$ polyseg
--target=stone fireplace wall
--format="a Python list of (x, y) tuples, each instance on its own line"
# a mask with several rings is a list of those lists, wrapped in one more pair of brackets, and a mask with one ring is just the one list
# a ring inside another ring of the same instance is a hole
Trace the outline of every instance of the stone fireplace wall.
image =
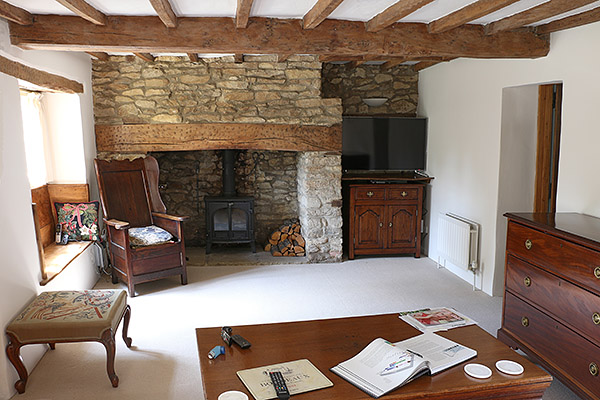
[[(192, 64), (187, 57), (159, 57), (153, 63), (129, 56), (112, 56), (106, 61), (94, 60), (92, 72), (95, 118), (97, 125), (200, 123), (231, 122), (235, 123), (292, 124), (330, 126), (341, 123), (342, 110), (341, 99), (321, 97), (321, 64), (315, 56), (294, 56), (279, 64), (274, 56), (246, 56), (243, 63), (235, 63), (233, 57), (204, 59)], [(236, 165), (236, 188), (240, 196), (255, 196), (256, 201), (257, 239), (261, 245), (270, 231), (276, 228), (286, 219), (299, 216), (307, 244), (307, 259), (311, 262), (340, 261), (342, 252), (341, 235), (341, 157), (323, 152), (298, 152), (256, 151), (249, 149), (238, 153)], [(220, 157), (217, 151), (153, 152), (161, 169), (161, 194), (169, 212), (192, 216), (196, 221), (184, 224), (186, 241), (190, 244), (202, 244), (206, 233), (203, 198), (221, 194), (221, 172)], [(132, 158), (143, 154), (101, 153), (99, 158)]]

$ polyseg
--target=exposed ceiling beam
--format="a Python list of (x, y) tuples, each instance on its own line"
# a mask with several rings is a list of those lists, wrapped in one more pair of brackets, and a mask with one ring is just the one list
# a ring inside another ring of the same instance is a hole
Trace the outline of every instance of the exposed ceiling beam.
[(82, 0), (55, 0), (59, 3), (81, 17), (97, 25), (106, 25), (106, 16), (101, 12)]
[(550, 1), (529, 9), (520, 13), (516, 14), (486, 25), (485, 30), (486, 34), (490, 35), (500, 32), (518, 28), (567, 12), (597, 1), (598, 0), (550, 0)]
[(381, 69), (386, 70), (388, 70), (403, 63), (407, 61), (407, 60), (403, 58), (401, 58), (397, 59), (388, 61), (381, 65)]
[(283, 62), (287, 61), (288, 58), (294, 54), (278, 54), (277, 57), (277, 61), (279, 62)]
[(244, 58), (243, 54), (239, 53), (236, 53), (234, 56), (234, 62), (237, 63), (243, 63), (244, 59)]
[(343, 0), (318, 0), (316, 4), (304, 15), (303, 20), (303, 29), (312, 29), (318, 26), (322, 22), (341, 4)]
[(110, 16), (106, 26), (91, 25), (80, 19), (72, 16), (36, 15), (34, 24), (26, 26), (10, 23), (11, 43), (25, 49), (43, 49), (48, 50), (159, 53), (189, 53), (278, 54), (330, 54), (351, 55), (356, 54), (386, 57), (426, 57), (430, 56), (484, 58), (533, 58), (545, 56), (549, 50), (549, 35), (540, 36), (528, 31), (506, 32), (493, 36), (485, 36), (482, 27), (466, 25), (438, 35), (428, 34), (426, 24), (398, 23), (391, 29), (386, 29), (376, 34), (366, 33), (362, 22), (327, 20), (313, 30), (304, 30), (297, 21), (289, 19), (273, 19), (255, 18), (247, 29), (231, 29), (231, 18), (178, 18), (178, 26), (165, 32), (164, 25), (155, 17)]
[(253, 2), (253, 0), (237, 0), (237, 7), (236, 11), (235, 24), (236, 28), (245, 28), (247, 27), (250, 14)]
[(588, 24), (600, 21), (600, 7), (578, 14), (550, 22), (536, 27), (536, 32), (539, 34), (547, 34), (558, 31)]
[(400, 0), (379, 14), (374, 17), (366, 23), (366, 29), (370, 32), (377, 32), (391, 25), (422, 7), (434, 1), (435, 0)]
[(86, 52), (86, 53), (95, 58), (102, 61), (106, 61), (109, 59), (109, 55), (107, 53), (101, 52)]
[(431, 33), (441, 33), (457, 27), (503, 8), (519, 0), (478, 0), (450, 14), (429, 23), (428, 26), (428, 31)]
[(58, 75), (35, 69), (4, 57), (0, 56), (0, 72), (52, 90), (70, 93), (84, 93), (84, 88), (82, 84), (76, 81), (68, 79)]
[(148, 53), (134, 52), (135, 55), (141, 59), (148, 62), (153, 62), (155, 58), (152, 54)]
[(29, 25), (33, 23), (33, 16), (27, 11), (23, 9), (14, 6), (4, 1), (0, 1), (0, 17), (21, 25)]
[(189, 58), (191, 62), (198, 62), (199, 60), (198, 54), (196, 53), (187, 53), (188, 57)]
[(151, 5), (155, 10), (158, 16), (164, 24), (166, 26), (169, 28), (173, 28), (177, 26), (177, 17), (174, 12), (170, 3), (169, 0), (150, 0)]

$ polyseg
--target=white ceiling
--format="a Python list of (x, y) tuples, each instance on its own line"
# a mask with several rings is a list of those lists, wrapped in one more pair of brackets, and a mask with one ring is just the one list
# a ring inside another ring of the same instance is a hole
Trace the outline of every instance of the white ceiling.
[[(169, 0), (176, 15), (180, 17), (234, 17), (236, 12), (237, 0)], [(254, 0), (250, 17), (294, 18), (299, 20), (313, 7), (317, 0)], [(344, 0), (337, 9), (330, 14), (327, 18), (358, 21), (367, 21), (399, 0)], [(86, 0), (90, 5), (107, 15), (157, 15), (149, 0)], [(404, 22), (416, 22), (427, 23), (442, 17), (467, 5), (475, 0), (436, 0), (399, 21)], [(35, 14), (75, 15), (56, 1), (48, 0), (7, 0), (7, 2)], [(520, 0), (507, 7), (471, 22), (475, 24), (486, 24), (525, 10), (546, 2), (550, 0)], [(538, 25), (595, 8), (600, 7), (600, 0), (586, 6), (558, 16), (531, 24)]]

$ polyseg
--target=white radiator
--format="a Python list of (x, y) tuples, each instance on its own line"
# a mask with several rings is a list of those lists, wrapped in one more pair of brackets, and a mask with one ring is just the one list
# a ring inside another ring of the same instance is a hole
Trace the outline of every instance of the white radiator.
[(438, 220), (438, 242), (437, 240), (438, 257), (450, 262), (458, 267), (475, 272), (478, 268), (478, 248), (479, 228), (478, 224), (465, 218), (448, 213), (444, 214), (440, 212)]

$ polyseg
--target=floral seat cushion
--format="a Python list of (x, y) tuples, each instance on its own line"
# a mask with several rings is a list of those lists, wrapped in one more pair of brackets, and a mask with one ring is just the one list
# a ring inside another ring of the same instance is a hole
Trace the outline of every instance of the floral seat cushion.
[(177, 240), (169, 232), (157, 226), (152, 225), (147, 227), (129, 228), (129, 238), (131, 247), (139, 247), (155, 245), (167, 243), (173, 243)]

